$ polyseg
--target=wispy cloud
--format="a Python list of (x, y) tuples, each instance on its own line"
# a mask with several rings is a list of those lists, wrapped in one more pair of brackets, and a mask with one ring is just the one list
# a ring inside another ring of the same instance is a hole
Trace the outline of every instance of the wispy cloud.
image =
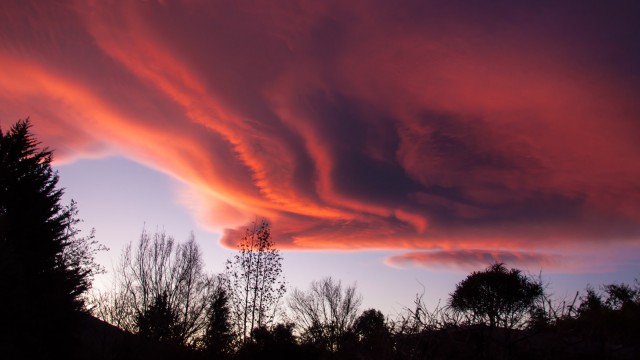
[(597, 261), (588, 261), (584, 258), (575, 254), (569, 255), (542, 253), (512, 250), (452, 249), (446, 250), (417, 251), (404, 253), (388, 257), (385, 261), (390, 266), (396, 267), (419, 266), (434, 270), (458, 271), (462, 273), (486, 268), (488, 264), (497, 263), (504, 263), (508, 266), (527, 270), (535, 273), (542, 270), (546, 273), (562, 272), (560, 273), (589, 271), (594, 272), (608, 271), (612, 268), (608, 263), (611, 259), (601, 255)]

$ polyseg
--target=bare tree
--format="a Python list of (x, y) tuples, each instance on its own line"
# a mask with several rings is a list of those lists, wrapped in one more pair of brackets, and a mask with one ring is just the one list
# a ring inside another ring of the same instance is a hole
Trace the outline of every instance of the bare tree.
[(233, 315), (238, 333), (243, 343), (250, 337), (251, 331), (255, 328), (272, 323), (276, 313), (277, 305), (284, 294), (286, 290), (284, 278), (282, 274), (282, 257), (278, 249), (276, 249), (270, 232), (270, 225), (266, 221), (254, 222), (247, 230), (238, 244), (238, 252), (231, 260), (227, 260), (226, 269)]
[[(104, 320), (131, 332), (137, 333), (156, 326), (171, 326), (172, 341), (184, 344), (193, 344), (196, 339), (202, 335), (206, 327), (206, 315), (210, 294), (214, 286), (215, 279), (204, 274), (200, 250), (192, 234), (186, 243), (176, 244), (174, 239), (163, 232), (158, 232), (152, 235), (143, 230), (140, 238), (134, 249), (131, 243), (125, 247), (119, 264), (115, 272), (114, 287), (111, 292), (100, 294), (97, 300), (96, 315)], [(159, 318), (154, 312), (160, 311), (172, 315), (163, 317), (162, 325), (149, 323), (149, 319)], [(157, 333), (167, 332), (168, 329), (152, 329)], [(169, 324), (167, 318), (172, 319)]]
[(357, 294), (355, 285), (343, 287), (341, 281), (336, 281), (329, 276), (318, 281), (313, 281), (308, 291), (294, 290), (288, 301), (290, 315), (293, 321), (300, 329), (302, 337), (308, 341), (325, 347), (331, 351), (339, 351), (339, 344), (342, 337), (352, 328), (357, 317), (362, 300), (361, 296)]

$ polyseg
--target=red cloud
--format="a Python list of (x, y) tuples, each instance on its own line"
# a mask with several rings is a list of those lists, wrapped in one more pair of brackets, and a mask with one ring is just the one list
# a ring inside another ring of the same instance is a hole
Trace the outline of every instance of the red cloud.
[(70, 2), (70, 6), (25, 1), (5, 6), (0, 14), (2, 44), (0, 48), (0, 116), (7, 122), (30, 114), (43, 141), (57, 149), (62, 160), (119, 153), (181, 179), (188, 187), (180, 198), (205, 226), (226, 231), (222, 243), (232, 247), (243, 224), (261, 215), (272, 219), (279, 246), (296, 249), (431, 249), (444, 247), (467, 249), (594, 249), (615, 244), (639, 243), (640, 237), (640, 162), (638, 87), (638, 53), (635, 46), (638, 26), (626, 8), (583, 4), (582, 12), (560, 4), (534, 5), (506, 4), (496, 9), (458, 7), (454, 5), (389, 5), (385, 2), (314, 4), (296, 2), (280, 5), (195, 1), (171, 2)]
[(464, 273), (485, 268), (490, 264), (498, 262), (504, 263), (508, 266), (528, 270), (535, 273), (541, 270), (547, 272), (569, 272), (600, 271), (609, 270), (605, 259), (600, 259), (600, 261), (587, 263), (578, 257), (554, 254), (544, 254), (532, 252), (496, 250), (464, 249), (455, 249), (451, 250), (439, 250), (405, 253), (389, 257), (385, 260), (388, 265), (399, 267), (410, 265), (420, 266), (436, 270), (444, 269), (458, 271)]

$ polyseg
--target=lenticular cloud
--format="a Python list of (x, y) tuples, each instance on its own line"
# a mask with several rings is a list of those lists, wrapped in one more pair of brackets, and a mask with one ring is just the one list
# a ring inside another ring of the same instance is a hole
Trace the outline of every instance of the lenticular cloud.
[[(61, 161), (119, 153), (183, 180), (189, 187), (182, 198), (202, 223), (224, 232), (222, 243), (232, 247), (243, 225), (257, 216), (270, 218), (280, 247), (295, 249), (463, 249), (463, 259), (475, 259), (505, 248), (537, 252), (525, 261), (557, 265), (539, 252), (546, 249), (557, 252), (605, 248), (606, 243), (637, 244), (640, 240), (640, 152), (637, 95), (640, 55), (635, 44), (640, 28), (622, 5), (581, 5), (581, 11), (552, 2), (529, 5), (507, 3), (495, 8), (462, 9), (450, 4), (392, 5), (385, 2), (293, 2), (278, 5), (199, 1), (155, 2), (114, 1), (50, 3), (24, 1), (7, 4), (0, 13), (0, 65), (5, 70), (0, 82), (0, 114), (4, 122), (31, 115), (40, 137), (58, 151)], [(458, 260), (440, 254), (390, 258), (393, 263)]]

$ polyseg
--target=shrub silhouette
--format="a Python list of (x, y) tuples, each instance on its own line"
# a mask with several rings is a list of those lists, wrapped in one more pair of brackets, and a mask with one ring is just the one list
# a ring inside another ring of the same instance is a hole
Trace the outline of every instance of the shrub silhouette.
[(261, 326), (253, 329), (249, 341), (245, 341), (239, 351), (238, 356), (239, 359), (308, 359), (315, 357), (313, 352), (306, 351), (297, 344), (296, 338), (293, 333), (293, 324), (287, 324), (279, 323), (271, 327)]

